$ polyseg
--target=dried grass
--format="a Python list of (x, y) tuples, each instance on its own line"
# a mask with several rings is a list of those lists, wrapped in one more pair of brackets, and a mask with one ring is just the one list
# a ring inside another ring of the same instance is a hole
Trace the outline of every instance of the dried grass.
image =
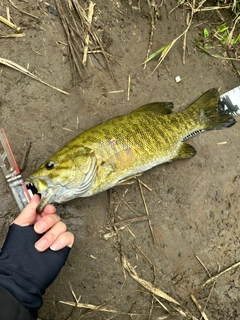
[(33, 74), (26, 69), (14, 62), (7, 59), (1, 58), (0, 59), (0, 64), (2, 64), (18, 71), (36, 80), (49, 87), (66, 95), (69, 95), (69, 93), (58, 88), (49, 84)]
[(91, 1), (89, 1), (89, 6), (86, 10), (80, 5), (80, 1), (76, 0), (70, 0), (66, 1), (56, 1), (57, 9), (64, 28), (68, 43), (69, 47), (69, 56), (73, 74), (75, 81), (79, 75), (81, 80), (88, 77), (88, 72), (86, 66), (88, 53), (93, 54), (96, 60), (101, 64), (100, 60), (97, 58), (97, 54), (101, 53), (103, 56), (106, 64), (113, 78), (113, 74), (110, 67), (109, 60), (110, 55), (106, 51), (104, 47), (100, 38), (92, 25), (92, 20), (94, 13), (94, 8), (95, 4)]
[[(182, 6), (190, 10), (186, 17), (186, 21), (187, 26), (183, 32), (169, 43), (164, 45), (158, 50), (150, 55), (149, 54), (149, 47), (148, 49), (147, 58), (143, 63), (145, 67), (148, 62), (159, 56), (157, 64), (153, 71), (154, 72), (162, 63), (168, 55), (170, 51), (173, 47), (177, 41), (183, 38), (183, 64), (185, 64), (186, 58), (185, 59), (186, 48), (186, 44), (187, 34), (194, 21), (194, 17), (196, 13), (206, 12), (210, 13), (216, 11), (221, 17), (220, 10), (227, 10), (231, 12), (234, 12), (234, 16), (232, 20), (232, 24), (229, 28), (229, 33), (225, 45), (225, 49), (226, 55), (222, 54), (223, 55), (211, 53), (198, 42), (194, 40), (194, 45), (200, 50), (205, 53), (215, 58), (226, 60), (230, 60), (238, 73), (238, 71), (233, 63), (236, 61), (240, 61), (238, 50), (240, 39), (237, 29), (240, 19), (240, 0), (228, 1), (224, 1), (224, 4), (220, 4), (220, 1), (216, 1), (218, 5), (214, 6), (209, 6), (205, 5), (207, 1), (205, 0), (198, 1), (196, 0), (182, 0), (184, 1), (179, 1), (177, 6), (171, 10), (169, 14), (170, 14), (180, 6)], [(233, 45), (234, 39), (234, 34), (236, 34), (236, 40), (237, 42), (235, 46)], [(150, 35), (150, 42), (152, 45), (152, 32)], [(234, 58), (230, 53), (230, 48), (234, 53)], [(151, 25), (153, 25), (153, 19), (151, 19)], [(152, 18), (152, 13), (150, 10), (150, 15)]]

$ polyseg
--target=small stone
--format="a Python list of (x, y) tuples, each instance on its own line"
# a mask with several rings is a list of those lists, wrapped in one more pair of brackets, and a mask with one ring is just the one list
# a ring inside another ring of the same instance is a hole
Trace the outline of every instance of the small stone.
[(180, 76), (176, 76), (178, 77), (175, 77), (175, 80), (177, 83), (181, 81), (181, 77)]

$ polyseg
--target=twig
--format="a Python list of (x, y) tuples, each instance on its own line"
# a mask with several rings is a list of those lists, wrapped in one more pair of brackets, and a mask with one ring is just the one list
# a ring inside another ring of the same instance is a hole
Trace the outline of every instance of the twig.
[(139, 214), (133, 209), (131, 207), (121, 196), (120, 199), (129, 209), (131, 211), (137, 215)]
[(69, 301), (59, 301), (60, 303), (81, 308), (89, 309), (95, 311), (99, 311), (111, 313), (115, 313), (124, 315), (137, 316), (143, 315), (145, 314), (135, 313), (127, 313), (121, 312), (115, 309), (111, 309), (106, 307), (98, 306), (92, 304), (78, 303), (73, 302)]
[(198, 12), (209, 11), (217, 10), (222, 9), (227, 9), (231, 8), (231, 5), (226, 5), (228, 6), (215, 6), (202, 8), (198, 8), (194, 10), (194, 13)]
[[(89, 45), (90, 36), (89, 31), (86, 36), (84, 49), (83, 56), (83, 65), (86, 65), (88, 50), (88, 43)], [(91, 26), (93, 14), (94, 14), (94, 8), (95, 4), (91, 1), (90, 0), (88, 11), (88, 15), (87, 19), (89, 24), (89, 28)]]
[(230, 271), (234, 268), (238, 268), (236, 267), (240, 266), (240, 261), (238, 262), (226, 269), (214, 276), (207, 280), (201, 287), (203, 287), (209, 283), (214, 281), (225, 273)]
[(205, 311), (207, 307), (207, 305), (209, 301), (213, 291), (214, 287), (216, 283), (216, 282), (215, 280), (212, 286), (206, 301), (203, 311)]
[[(150, 216), (149, 213), (145, 199), (142, 188), (141, 184), (138, 178), (137, 178), (140, 191), (141, 195), (144, 205), (147, 216)], [(149, 218), (148, 222), (150, 231), (153, 239), (153, 243), (155, 243), (155, 239), (152, 227), (151, 221)]]
[(27, 15), (38, 20), (40, 20), (40, 18), (25, 11), (20, 9), (10, 0), (8, 0), (15, 9), (16, 9), (22, 13)]
[(139, 182), (148, 190), (151, 192), (152, 192), (152, 189), (148, 186), (142, 181), (138, 178)]
[(201, 315), (204, 320), (208, 320), (208, 318), (202, 307), (198, 301), (194, 296), (195, 295), (190, 294), (192, 295), (190, 295), (193, 301), (196, 305), (198, 309), (201, 314)]
[[(143, 251), (144, 250), (140, 249), (142, 248), (136, 245), (136, 247), (141, 253), (152, 267), (154, 268), (155, 267), (153, 263), (151, 261)], [(154, 270), (154, 274), (155, 272), (157, 270)]]
[(189, 311), (185, 309), (184, 312), (181, 308), (180, 310), (180, 306), (175, 305), (171, 307), (173, 307), (173, 309), (174, 309), (180, 313), (183, 317), (187, 317), (187, 319), (198, 320), (197, 318), (192, 315)]
[(148, 320), (151, 320), (152, 318), (153, 309), (154, 309), (155, 296), (153, 293), (152, 296), (151, 303), (148, 316)]
[[(136, 237), (134, 233), (132, 231), (128, 226), (129, 225), (125, 225), (125, 229), (129, 232), (134, 239), (136, 239)], [(116, 229), (115, 228), (115, 230), (116, 230)]]
[[(213, 290), (216, 282), (216, 280), (215, 280), (212, 286), (208, 296), (207, 299), (207, 300), (203, 309), (203, 311), (204, 313), (207, 307), (207, 305), (209, 301)], [(212, 278), (211, 274), (208, 269), (198, 256), (196, 255), (197, 260), (198, 260), (205, 270), (211, 279), (211, 276)], [(220, 271), (220, 266), (218, 271), (219, 273)]]
[[(126, 229), (125, 228), (125, 226), (123, 226), (119, 228), (114, 228), (114, 229), (115, 231), (112, 231), (103, 235), (104, 239), (107, 240), (112, 237), (118, 235), (118, 233), (117, 233), (118, 231)], [(114, 227), (114, 225), (112, 226)], [(116, 231), (117, 229), (117, 232)]]
[(129, 74), (128, 78), (128, 82), (127, 93), (127, 101), (130, 101), (130, 91), (131, 81), (131, 77)]
[(207, 268), (197, 255), (195, 256), (196, 258), (203, 267), (207, 273), (210, 278), (211, 276), (211, 275)]
[(17, 31), (15, 32), (20, 32), (21, 30), (21, 28), (16, 26), (16, 25), (11, 22), (3, 17), (1, 15), (0, 17), (0, 21), (2, 22), (11, 28), (15, 30)]
[[(183, 64), (185, 64), (186, 48), (187, 37), (187, 33), (185, 33), (183, 37)], [(189, 13), (187, 13), (186, 23), (187, 25), (188, 26), (190, 22), (189, 17)]]
[(134, 223), (144, 221), (149, 220), (149, 217), (145, 216), (141, 217), (139, 217), (125, 220), (123, 221), (117, 222), (113, 224), (112, 225), (112, 226), (119, 227)]
[(24, 153), (22, 161), (20, 166), (20, 170), (21, 172), (25, 170), (27, 166), (28, 157), (29, 155), (32, 144), (32, 142), (28, 142), (26, 148), (25, 152)]
[[(146, 55), (146, 61), (148, 57), (151, 49), (152, 48), (153, 40), (153, 36), (155, 28), (155, 22), (153, 10), (151, 5), (150, 0), (147, 0), (148, 5), (151, 19), (151, 29), (149, 39), (148, 47)], [(145, 62), (143, 69), (145, 69), (147, 63)]]
[(10, 14), (9, 7), (6, 7), (7, 20), (10, 21)]
[(0, 38), (18, 38), (26, 36), (25, 35), (25, 33), (20, 33), (22, 34), (12, 34), (4, 35), (0, 35)]
[(126, 90), (116, 90), (115, 91), (111, 91), (107, 92), (110, 94), (121, 93), (122, 93)]
[[(153, 284), (155, 287), (156, 281), (156, 268), (155, 266), (139, 246), (136, 245), (136, 247), (141, 253), (145, 258), (151, 266), (153, 270)], [(152, 319), (152, 315), (154, 307), (154, 302), (156, 298), (154, 294), (152, 292), (151, 306), (149, 310), (148, 320)]]
[(80, 303), (79, 302), (81, 298), (81, 294), (79, 297), (80, 298), (77, 298), (75, 293), (72, 287), (71, 283), (69, 283), (70, 289), (76, 303)]
[(1, 58), (0, 59), (0, 64), (2, 64), (9, 67), (14, 69), (36, 80), (51, 88), (60, 92), (64, 94), (69, 95), (69, 93), (60, 89), (49, 84), (37, 77), (26, 69), (22, 67), (16, 63), (7, 59)]
[(164, 298), (164, 299), (177, 305), (180, 305), (177, 301), (164, 292), (158, 288), (152, 285), (150, 282), (143, 279), (138, 276), (137, 273), (130, 263), (127, 260), (123, 254), (122, 255), (122, 259), (123, 267), (129, 272), (130, 276), (134, 279), (146, 289), (157, 296)]
[(74, 130), (64, 127), (63, 126), (63, 130), (64, 130), (71, 132), (76, 132)]
[(171, 314), (170, 310), (155, 296), (154, 295), (155, 300), (161, 305), (164, 310), (170, 314)]
[(226, 44), (228, 51), (231, 47), (231, 43), (233, 36), (233, 34), (238, 22), (240, 22), (240, 16), (238, 16), (235, 20), (231, 31), (230, 31)]

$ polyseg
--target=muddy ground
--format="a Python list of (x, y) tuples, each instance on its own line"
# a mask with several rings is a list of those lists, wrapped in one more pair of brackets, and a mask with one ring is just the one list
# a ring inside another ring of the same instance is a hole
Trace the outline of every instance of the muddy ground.
[[(89, 198), (77, 199), (56, 207), (67, 227), (75, 234), (75, 245), (65, 266), (57, 279), (44, 296), (44, 305), (38, 314), (41, 320), (112, 319), (185, 319), (175, 308), (174, 303), (170, 304), (164, 299), (156, 296), (137, 282), (123, 267), (121, 258), (125, 257), (140, 277), (150, 282), (173, 298), (198, 319), (202, 317), (191, 297), (192, 293), (204, 309), (208, 319), (240, 319), (240, 270), (236, 266), (202, 288), (206, 280), (238, 262), (240, 258), (239, 245), (240, 224), (239, 220), (240, 184), (239, 137), (239, 124), (229, 129), (204, 133), (188, 141), (198, 150), (194, 158), (162, 165), (144, 173), (140, 180), (148, 187), (142, 186), (143, 196), (138, 183), (114, 188), (110, 193), (104, 192)], [(203, 27), (211, 28), (216, 16), (210, 13), (196, 15), (187, 36), (186, 64), (182, 63), (183, 49), (182, 38), (176, 43), (161, 66), (155, 71), (157, 60), (151, 61), (144, 70), (142, 64), (146, 56), (151, 26), (147, 1), (139, 1), (141, 10), (136, 10), (137, 2), (130, 4), (126, 1), (97, 1), (94, 11), (93, 24), (103, 39), (106, 50), (112, 57), (110, 63), (116, 80), (112, 79), (103, 59), (99, 56), (100, 61), (89, 55), (87, 66), (89, 77), (73, 85), (71, 69), (67, 55), (66, 37), (59, 16), (49, 12), (45, 3), (41, 1), (14, 1), (19, 8), (37, 16), (39, 20), (17, 11), (8, 0), (2, 0), (0, 8), (0, 15), (6, 16), (6, 6), (10, 7), (10, 14), (14, 23), (20, 27), (25, 34), (23, 38), (0, 38), (0, 57), (12, 60), (52, 85), (67, 91), (69, 95), (58, 92), (8, 67), (0, 65), (0, 118), (18, 163), (22, 162), (28, 143), (32, 142), (26, 169), (21, 173), (25, 178), (63, 144), (84, 130), (114, 116), (126, 113), (145, 103), (156, 101), (173, 101), (176, 110), (182, 109), (208, 89), (216, 86), (223, 93), (239, 85), (239, 78), (231, 63), (213, 58), (197, 51), (191, 41), (202, 36)], [(173, 40), (186, 28), (186, 8), (180, 7), (168, 14), (176, 5), (176, 1), (156, 1), (159, 17), (155, 23), (152, 52)], [(0, 173), (1, 233), (1, 243), (4, 239), (9, 224), (19, 212), (4, 178)], [(58, 302), (63, 301), (75, 302), (70, 286), (81, 303), (113, 309), (115, 313), (73, 307)], [(151, 231), (147, 220), (120, 225), (115, 223), (147, 215), (143, 197), (146, 202), (152, 227)], [(1, 23), (1, 34), (14, 33), (11, 29)], [(181, 76), (182, 82), (175, 82), (175, 76)], [(131, 76), (129, 98), (128, 93), (128, 80)], [(54, 1), (49, 2), (55, 8)], [(172, 314), (164, 309), (163, 304)]]

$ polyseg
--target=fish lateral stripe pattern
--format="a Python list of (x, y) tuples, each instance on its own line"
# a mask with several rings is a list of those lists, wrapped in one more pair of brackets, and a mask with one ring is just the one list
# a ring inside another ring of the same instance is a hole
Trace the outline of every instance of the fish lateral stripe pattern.
[[(211, 130), (217, 130), (227, 128), (235, 124), (235, 120), (232, 115), (220, 112), (218, 107), (219, 101), (219, 94), (217, 89), (210, 89), (181, 112), (172, 113), (172, 103), (156, 102), (144, 105), (128, 114), (111, 119), (81, 133), (43, 163), (27, 180), (32, 183), (42, 195), (39, 211), (48, 203), (58, 203), (65, 202), (78, 197), (87, 197), (106, 190), (150, 169), (162, 163), (178, 159), (192, 158), (197, 151), (184, 141), (204, 131)], [(51, 168), (46, 169), (47, 163), (55, 163)]]

